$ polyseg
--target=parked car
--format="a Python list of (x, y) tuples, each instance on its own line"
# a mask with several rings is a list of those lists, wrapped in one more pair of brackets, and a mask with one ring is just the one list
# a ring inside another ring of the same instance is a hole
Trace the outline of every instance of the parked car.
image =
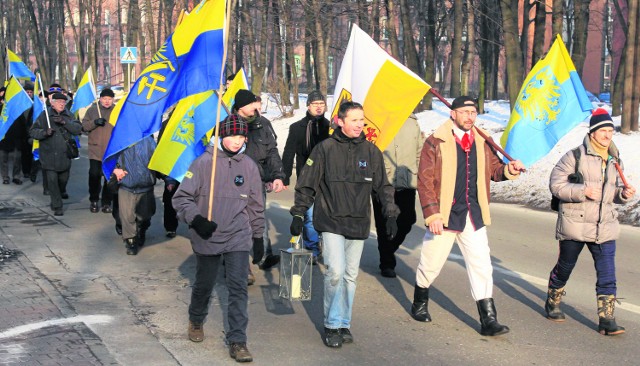
[(600, 107), (602, 107), (606, 105), (607, 104), (603, 102), (597, 97), (592, 93), (588, 91), (586, 91), (588, 97), (590, 101), (595, 108)]
[(604, 93), (600, 93), (598, 97), (599, 98), (601, 102), (607, 103), (611, 103), (610, 97), (610, 92), (602, 92)]

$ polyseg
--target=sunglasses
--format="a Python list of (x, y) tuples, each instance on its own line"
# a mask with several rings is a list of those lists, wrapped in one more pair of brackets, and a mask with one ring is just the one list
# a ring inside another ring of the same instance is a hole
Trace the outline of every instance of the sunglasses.
[(49, 92), (62, 92), (63, 89), (60, 87), (50, 87), (49, 90)]

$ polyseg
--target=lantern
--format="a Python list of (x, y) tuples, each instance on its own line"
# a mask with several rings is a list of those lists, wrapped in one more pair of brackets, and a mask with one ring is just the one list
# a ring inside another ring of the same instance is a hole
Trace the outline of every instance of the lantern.
[(285, 250), (281, 249), (280, 271), (279, 284), (279, 296), (286, 299), (304, 301), (311, 299), (312, 273), (312, 264), (313, 256), (312, 251), (303, 249), (300, 244), (300, 236), (291, 237), (290, 243), (292, 247)]

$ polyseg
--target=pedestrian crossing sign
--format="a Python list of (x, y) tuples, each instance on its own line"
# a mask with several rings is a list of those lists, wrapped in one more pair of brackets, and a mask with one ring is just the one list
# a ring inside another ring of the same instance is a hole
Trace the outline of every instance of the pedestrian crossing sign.
[(133, 63), (133, 64), (137, 63), (137, 48), (135, 47), (121, 47), (120, 50), (120, 57), (121, 63), (125, 64), (129, 63)]

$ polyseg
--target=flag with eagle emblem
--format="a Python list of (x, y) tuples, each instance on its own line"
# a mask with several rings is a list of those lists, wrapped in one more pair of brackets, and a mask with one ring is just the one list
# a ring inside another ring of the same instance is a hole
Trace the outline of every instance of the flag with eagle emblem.
[(527, 76), (520, 91), (512, 112), (507, 126), (501, 138), (501, 143), (507, 153), (514, 158), (522, 161), (525, 166), (530, 166), (551, 151), (560, 138), (589, 116), (593, 107), (572, 61), (559, 34), (545, 57), (538, 62)]

